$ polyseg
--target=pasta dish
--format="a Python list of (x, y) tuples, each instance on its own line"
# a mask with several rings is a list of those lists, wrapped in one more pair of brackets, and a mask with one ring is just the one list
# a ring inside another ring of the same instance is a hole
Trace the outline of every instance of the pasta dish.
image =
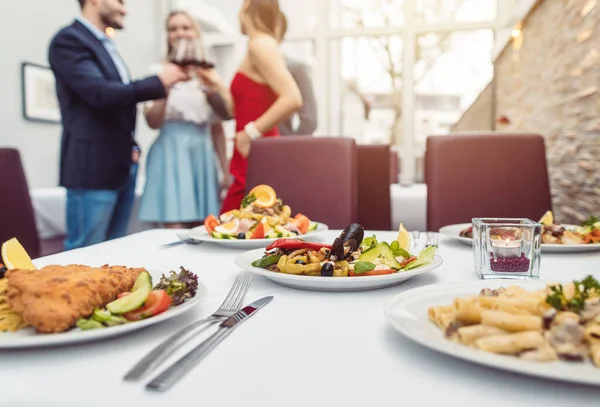
[(526, 360), (540, 362), (547, 362), (559, 360), (582, 361), (591, 360), (595, 366), (600, 367), (600, 284), (591, 275), (581, 281), (575, 281), (564, 285), (552, 284), (543, 289), (529, 292), (518, 286), (495, 289), (484, 289), (479, 294), (455, 299), (451, 305), (433, 306), (428, 309), (428, 319), (443, 330), (446, 338), (466, 346), (493, 353), (513, 356)]

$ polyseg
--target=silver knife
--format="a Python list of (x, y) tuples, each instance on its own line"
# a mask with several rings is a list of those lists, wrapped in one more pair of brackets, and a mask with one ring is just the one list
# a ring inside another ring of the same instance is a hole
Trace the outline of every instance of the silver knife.
[(212, 335), (191, 351), (189, 352), (151, 381), (146, 385), (146, 389), (163, 392), (167, 390), (182, 377), (196, 366), (210, 351), (230, 334), (242, 322), (247, 319), (273, 300), (274, 296), (268, 296), (260, 299), (241, 309), (232, 316), (221, 323), (218, 330)]

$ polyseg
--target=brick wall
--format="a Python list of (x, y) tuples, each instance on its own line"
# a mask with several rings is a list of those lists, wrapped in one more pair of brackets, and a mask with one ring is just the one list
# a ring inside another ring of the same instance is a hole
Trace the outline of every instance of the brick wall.
[(469, 131), (474, 130), (489, 131), (493, 130), (493, 125), (494, 121), (493, 112), (494, 97), (493, 80), (484, 89), (470, 107), (466, 110), (457, 123), (453, 126), (452, 131), (457, 132)]
[(488, 98), (479, 98), (476, 103), (459, 122), (457, 130), (484, 130), (489, 129), (486, 113), (476, 113), (492, 111), (494, 119), (505, 115), (511, 123), (502, 126), (501, 130), (539, 133), (545, 136), (554, 207), (557, 220), (563, 223), (577, 223), (592, 215), (600, 215), (600, 2), (593, 0), (543, 0), (527, 17), (522, 30), (523, 44), (517, 52), (510, 43), (495, 61), (495, 96), (491, 104)]

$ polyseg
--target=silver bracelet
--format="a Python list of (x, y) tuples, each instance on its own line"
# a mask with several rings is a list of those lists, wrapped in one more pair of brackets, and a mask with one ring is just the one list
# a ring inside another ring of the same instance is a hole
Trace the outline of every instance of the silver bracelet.
[(255, 140), (261, 137), (262, 133), (258, 130), (254, 123), (255, 122), (249, 122), (244, 128), (244, 130), (251, 140)]

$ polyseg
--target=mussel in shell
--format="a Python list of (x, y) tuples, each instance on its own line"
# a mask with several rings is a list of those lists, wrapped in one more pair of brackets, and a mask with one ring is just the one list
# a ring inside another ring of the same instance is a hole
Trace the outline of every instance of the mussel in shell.
[(331, 251), (330, 260), (335, 261), (340, 261), (349, 258), (353, 252), (357, 250), (361, 243), (364, 237), (364, 230), (362, 226), (356, 223), (350, 225), (343, 231), (339, 237), (334, 240)]
[(362, 243), (364, 236), (364, 229), (361, 225), (357, 223), (350, 224), (341, 234), (340, 238), (343, 244), (351, 239), (356, 240), (356, 245), (353, 249), (353, 252)]

